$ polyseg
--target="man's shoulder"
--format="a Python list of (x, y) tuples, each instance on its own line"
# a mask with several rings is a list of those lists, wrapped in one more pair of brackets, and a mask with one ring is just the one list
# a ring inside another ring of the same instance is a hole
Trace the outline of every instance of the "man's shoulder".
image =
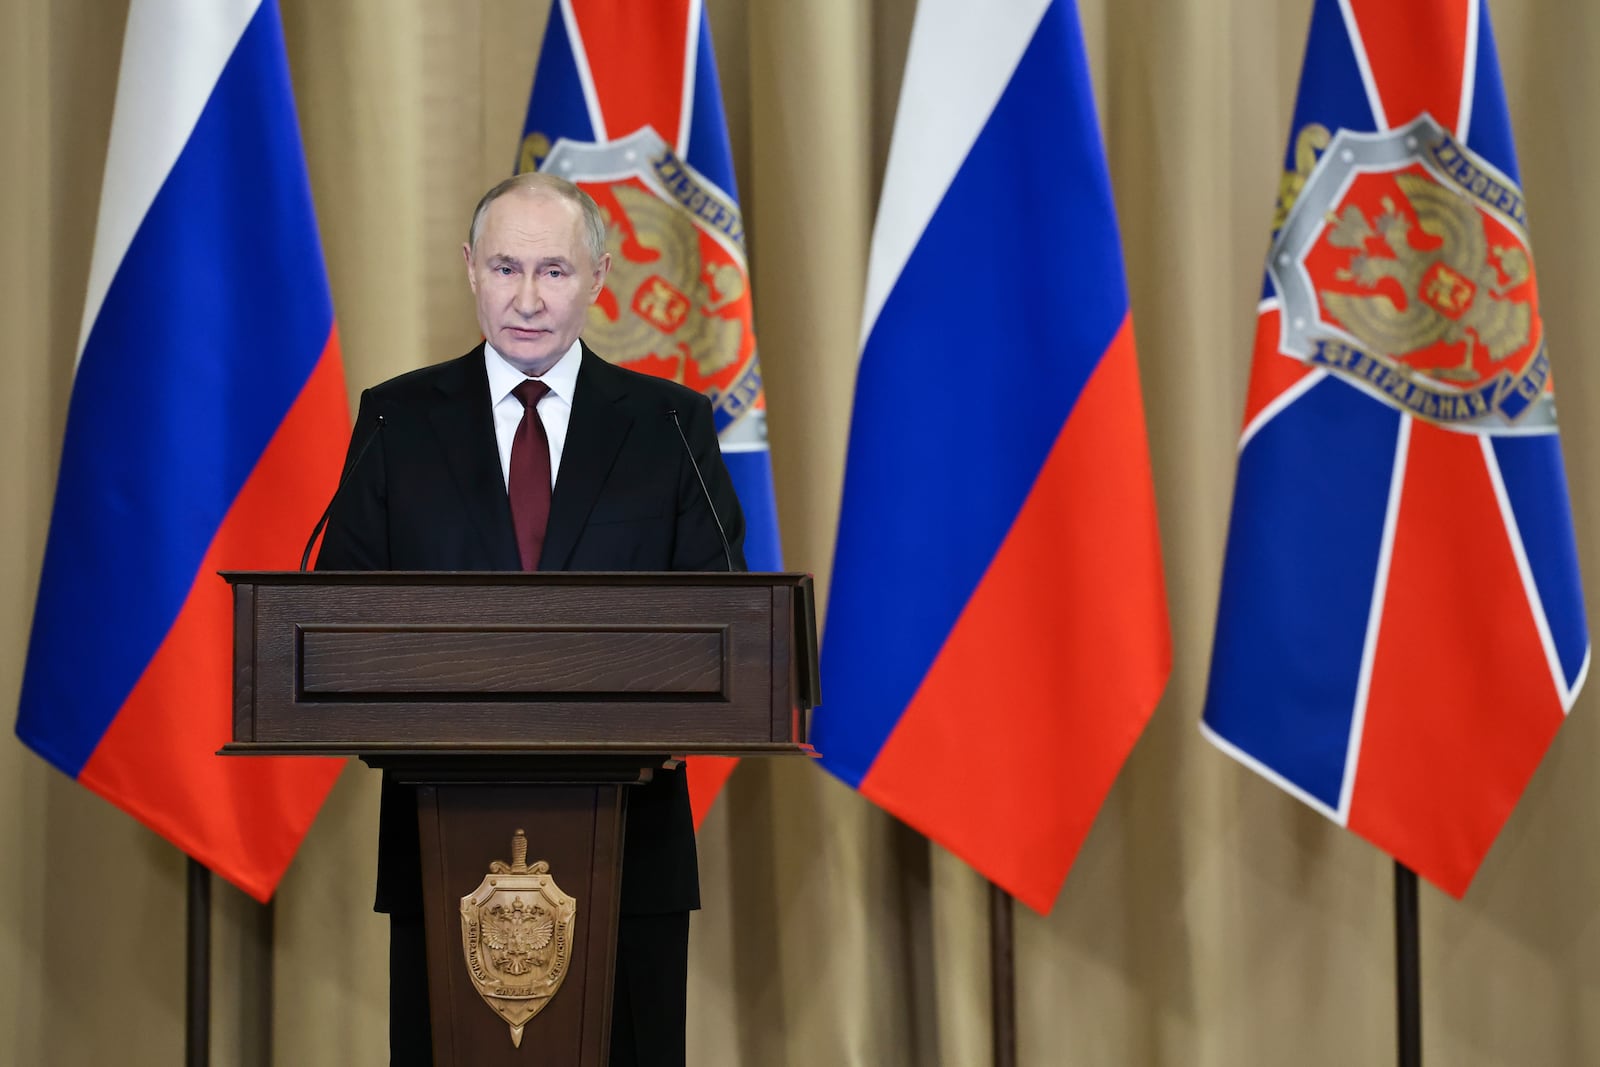
[(702, 393), (665, 378), (629, 369), (607, 361), (586, 347), (586, 356), (592, 358), (595, 374), (602, 378), (609, 391), (630, 401), (658, 407), (672, 407), (687, 413), (692, 405), (708, 403)]
[(388, 403), (404, 403), (438, 395), (439, 391), (452, 392), (471, 383), (475, 371), (478, 378), (486, 377), (483, 361), (483, 348), (481, 344), (467, 353), (450, 360), (422, 367), (393, 377), (371, 387), (368, 391), (373, 399)]

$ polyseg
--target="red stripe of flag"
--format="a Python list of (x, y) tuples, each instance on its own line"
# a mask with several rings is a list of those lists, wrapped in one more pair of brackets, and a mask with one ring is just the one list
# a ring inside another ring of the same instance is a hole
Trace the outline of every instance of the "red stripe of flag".
[(572, 7), (608, 136), (614, 140), (648, 124), (669, 144), (677, 144), (681, 119), (690, 0), (652, 0), (644, 5), (632, 0), (573, 0)]
[(1481, 438), (1414, 421), (1348, 826), (1407, 863), (1426, 879), (1461, 897), (1564, 717), (1488, 471)]
[(1276, 308), (1267, 308), (1259, 316), (1243, 421), (1243, 426), (1247, 429), (1268, 406), (1314, 371), (1311, 366), (1280, 351), (1281, 312)]
[(694, 825), (698, 830), (739, 762), (737, 758), (701, 755), (686, 758), (689, 794)]
[(1447, 128), (1456, 128), (1461, 102), (1469, 21), (1474, 0), (1348, 0), (1389, 127), (1401, 126), (1426, 111)]

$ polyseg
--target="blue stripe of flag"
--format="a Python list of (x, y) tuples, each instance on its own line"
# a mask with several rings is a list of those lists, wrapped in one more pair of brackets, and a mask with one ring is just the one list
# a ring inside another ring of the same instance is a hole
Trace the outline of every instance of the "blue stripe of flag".
[(1588, 651), (1589, 643), (1578, 561), (1559, 438), (1554, 433), (1524, 437), (1499, 436), (1492, 438), (1496, 458), (1567, 685), (1574, 684)]
[(1354, 49), (1340, 10), (1339, 0), (1316, 0), (1311, 23), (1285, 158), (1285, 170), (1292, 173), (1297, 170), (1296, 137), (1308, 125), (1321, 124), (1331, 133), (1341, 129), (1357, 132), (1375, 132), (1377, 128)]
[[(1294, 173), (1300, 169), (1298, 137), (1309, 125), (1320, 124), (1331, 134), (1342, 128), (1358, 132), (1374, 132), (1377, 127), (1367, 96), (1360, 68), (1340, 10), (1338, 0), (1316, 0), (1306, 47), (1284, 163), (1285, 172)], [(1265, 274), (1260, 297), (1267, 299), (1277, 295), (1270, 273)]]
[[(685, 151), (686, 163), (726, 192), (737, 205), (738, 196), (713, 45), (707, 16), (701, 8), (691, 113)], [(770, 458), (768, 451), (727, 452), (723, 455), (746, 519), (745, 557), (751, 570), (777, 571), (783, 566)]]
[(776, 571), (782, 569), (783, 564), (769, 452), (764, 451), (726, 452), (724, 458), (746, 522), (744, 553), (747, 565), (752, 571)]
[(1261, 428), (1240, 456), (1204, 718), (1211, 730), (1330, 808), (1338, 807), (1397, 445), (1401, 414), (1331, 375)]
[(690, 166), (717, 185), (737, 203), (738, 197), (718, 74), (707, 16), (702, 7), (699, 30), (694, 88), (685, 157)]
[[(1498, 465), (1567, 684), (1574, 684), (1588, 651), (1589, 641), (1563, 461), (1558, 437), (1554, 433), (1528, 437), (1499, 436), (1492, 439)], [(1480, 3), (1474, 92), (1467, 144), (1516, 183), (1521, 181), (1488, 6)]]
[(562, 8), (558, 2), (551, 9), (536, 69), (523, 131), (524, 137), (536, 131), (548, 137), (552, 145), (561, 138), (593, 143), (595, 136)]
[(1519, 169), (1496, 47), (1487, 6), (1480, 0), (1476, 62), (1471, 116), (1466, 144), (1520, 186)]

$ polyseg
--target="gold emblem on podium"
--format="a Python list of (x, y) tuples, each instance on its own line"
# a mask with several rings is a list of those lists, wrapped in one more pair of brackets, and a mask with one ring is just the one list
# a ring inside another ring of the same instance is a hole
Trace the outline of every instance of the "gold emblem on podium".
[(519, 1048), (525, 1024), (542, 1010), (559, 989), (570, 967), (577, 902), (557, 886), (545, 861), (526, 864), (528, 843), (523, 830), (517, 829), (512, 840), (512, 864), (492, 861), (489, 872), (474, 892), (460, 899), (462, 941), (467, 970), (481, 999), (509, 1025), (513, 1045)]

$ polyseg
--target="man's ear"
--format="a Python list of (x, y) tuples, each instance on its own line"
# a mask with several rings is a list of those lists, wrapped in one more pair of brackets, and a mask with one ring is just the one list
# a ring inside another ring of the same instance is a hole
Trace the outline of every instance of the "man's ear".
[(477, 285), (475, 274), (473, 270), (473, 262), (472, 249), (470, 243), (463, 243), (462, 247), (462, 251), (465, 264), (469, 286), (474, 293), (476, 293)]
[(590, 297), (591, 302), (596, 299), (603, 288), (611, 266), (611, 256), (609, 252), (602, 255), (595, 269)]

